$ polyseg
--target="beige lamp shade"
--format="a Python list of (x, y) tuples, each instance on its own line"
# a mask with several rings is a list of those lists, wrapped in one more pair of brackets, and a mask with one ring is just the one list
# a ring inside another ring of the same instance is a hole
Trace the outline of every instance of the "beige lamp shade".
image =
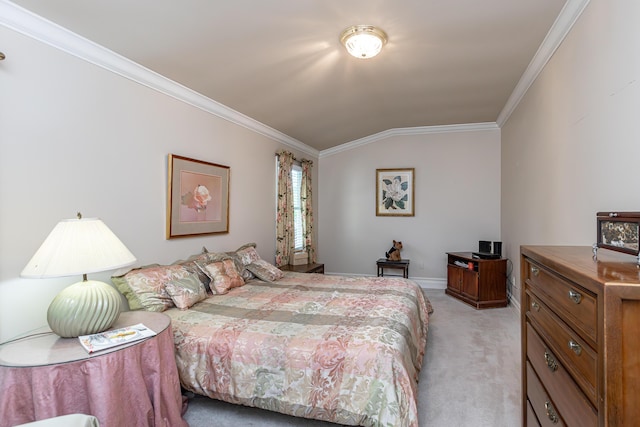
[(95, 218), (62, 220), (58, 223), (23, 270), (21, 276), (27, 278), (44, 278), (61, 277), (87, 274), (104, 271), (113, 270), (133, 264), (137, 259), (107, 226), (99, 219)]
[(98, 218), (83, 219), (79, 213), (77, 219), (64, 220), (58, 223), (23, 270), (21, 276), (27, 278), (47, 278), (82, 275), (84, 280), (66, 288), (55, 297), (48, 309), (47, 318), (50, 327), (58, 335), (64, 337), (73, 337), (101, 332), (112, 326), (121, 311), (121, 296), (114, 288), (103, 282), (87, 279), (86, 274), (117, 269), (134, 263), (136, 258), (105, 224)]

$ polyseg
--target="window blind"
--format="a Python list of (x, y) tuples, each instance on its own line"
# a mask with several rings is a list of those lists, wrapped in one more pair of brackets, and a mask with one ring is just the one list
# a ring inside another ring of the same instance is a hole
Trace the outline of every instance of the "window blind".
[(294, 164), (291, 171), (293, 203), (294, 211), (294, 238), (295, 250), (304, 250), (303, 231), (303, 224), (301, 204), (301, 194), (302, 172), (301, 166)]

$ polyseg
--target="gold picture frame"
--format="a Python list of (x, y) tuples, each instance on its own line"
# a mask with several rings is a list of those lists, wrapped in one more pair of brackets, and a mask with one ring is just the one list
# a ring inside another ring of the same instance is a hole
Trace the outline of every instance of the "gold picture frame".
[(229, 197), (230, 167), (177, 155), (169, 154), (168, 161), (168, 189), (166, 239), (224, 233), (229, 233)]
[(403, 168), (399, 169), (376, 169), (376, 216), (415, 216), (415, 172), (414, 168)]

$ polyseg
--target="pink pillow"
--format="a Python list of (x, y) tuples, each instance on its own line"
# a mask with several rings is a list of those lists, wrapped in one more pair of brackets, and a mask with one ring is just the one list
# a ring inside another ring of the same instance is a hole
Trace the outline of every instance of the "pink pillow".
[(186, 277), (190, 274), (186, 268), (180, 265), (172, 265), (168, 266), (160, 265), (153, 265), (145, 267), (134, 269), (122, 276), (112, 277), (111, 279), (118, 289), (127, 299), (131, 310), (163, 311), (174, 306), (174, 304), (166, 289), (166, 283)]
[(196, 263), (211, 279), (210, 286), (212, 291), (216, 294), (226, 294), (232, 288), (243, 286), (245, 282), (237, 270), (233, 259), (229, 258), (224, 260), (206, 264), (206, 265), (198, 261)]

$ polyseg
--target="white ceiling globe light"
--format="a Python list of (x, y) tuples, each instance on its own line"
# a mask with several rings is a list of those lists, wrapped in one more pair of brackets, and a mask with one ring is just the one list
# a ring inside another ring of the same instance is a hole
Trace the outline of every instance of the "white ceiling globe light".
[(370, 25), (355, 25), (346, 29), (341, 33), (340, 40), (350, 54), (356, 58), (365, 59), (371, 58), (375, 56), (381, 51), (383, 46), (387, 43), (387, 34), (382, 30)]

